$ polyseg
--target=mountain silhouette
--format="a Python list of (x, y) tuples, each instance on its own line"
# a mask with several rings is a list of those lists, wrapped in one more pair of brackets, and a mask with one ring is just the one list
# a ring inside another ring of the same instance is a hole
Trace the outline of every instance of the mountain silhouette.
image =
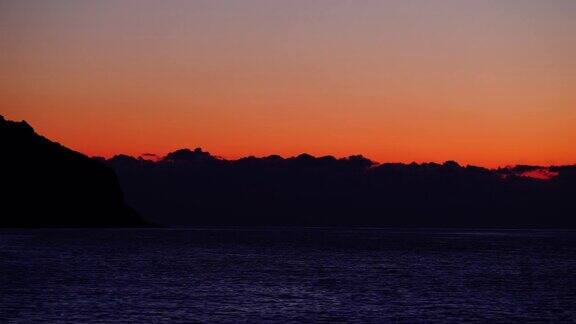
[(25, 121), (19, 122), (7, 121), (0, 115), (0, 148), (3, 153), (0, 163), (0, 174), (2, 190), (0, 201), (0, 227), (135, 227), (148, 226), (137, 213), (126, 205), (123, 200), (123, 194), (113, 170), (103, 163), (62, 146), (39, 135)]
[(535, 228), (576, 228), (576, 166), (519, 166), (494, 170), (473, 166), (461, 166), (456, 162), (412, 164), (392, 163), (379, 164), (360, 155), (338, 159), (331, 156), (317, 157), (307, 154), (286, 158), (275, 155), (264, 157), (248, 157), (235, 160), (221, 159), (199, 148), (192, 150), (184, 149), (173, 152), (158, 160), (150, 160), (120, 155), (105, 161), (114, 168), (125, 191), (128, 203), (151, 220), (170, 226), (224, 225), (235, 226), (363, 226), (430, 227)]
[[(148, 159), (119, 155), (109, 159), (87, 157), (39, 135), (25, 122), (8, 121), (0, 116), (0, 145), (4, 154), (0, 161), (2, 185), (0, 227), (140, 227), (155, 223), (170, 226), (357, 226), (535, 228), (576, 228), (576, 165), (542, 167), (525, 165), (495, 169), (460, 165), (456, 162), (411, 164), (395, 163), (377, 163), (359, 155), (342, 158), (330, 156), (317, 157), (307, 154), (286, 158), (276, 155), (229, 160), (217, 157), (199, 148), (177, 150), (161, 158), (149, 153), (145, 155)], [(143, 221), (138, 214), (142, 214), (149, 222)]]

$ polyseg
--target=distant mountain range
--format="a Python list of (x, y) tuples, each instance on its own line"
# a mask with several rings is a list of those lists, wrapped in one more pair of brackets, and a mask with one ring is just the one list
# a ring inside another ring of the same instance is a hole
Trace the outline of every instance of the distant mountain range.
[(386, 163), (378, 164), (359, 155), (338, 159), (331, 156), (315, 157), (307, 154), (286, 158), (275, 155), (260, 158), (248, 157), (236, 160), (228, 160), (216, 157), (198, 148), (194, 150), (184, 149), (170, 153), (162, 158), (149, 159), (152, 155), (141, 158), (119, 155), (104, 161), (115, 169), (126, 194), (127, 202), (152, 221), (171, 226), (225, 225), (244, 226), (348, 226), (437, 227), (524, 228), (576, 228), (576, 166), (518, 166), (493, 170), (474, 166), (461, 166), (456, 162), (413, 164)]
[(0, 197), (0, 227), (146, 227), (150, 225), (143, 221), (136, 212), (124, 203), (122, 191), (113, 170), (103, 163), (55, 143), (35, 133), (32, 127), (25, 122), (7, 121), (0, 115), (0, 149), (2, 153), (0, 160), (0, 185), (2, 189)]

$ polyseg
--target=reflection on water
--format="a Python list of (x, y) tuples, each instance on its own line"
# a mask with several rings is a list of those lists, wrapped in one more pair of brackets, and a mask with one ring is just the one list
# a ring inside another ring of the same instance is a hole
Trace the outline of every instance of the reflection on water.
[(183, 321), (227, 322), (343, 321), (356, 322), (520, 321), (576, 321), (576, 233), (567, 231), (482, 231), (286, 229), (203, 229), (195, 230), (0, 230), (0, 319), (32, 321), (106, 322), (119, 321), (144, 322)]

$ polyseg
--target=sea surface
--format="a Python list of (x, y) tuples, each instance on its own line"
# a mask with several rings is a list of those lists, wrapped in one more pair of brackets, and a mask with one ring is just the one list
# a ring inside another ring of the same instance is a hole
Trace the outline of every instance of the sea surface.
[(250, 322), (408, 322), (576, 322), (576, 232), (560, 231), (428, 230), (355, 229), (228, 229), (72, 230), (0, 230), (0, 322), (68, 322), (72, 323), (111, 322), (157, 323), (166, 322)]

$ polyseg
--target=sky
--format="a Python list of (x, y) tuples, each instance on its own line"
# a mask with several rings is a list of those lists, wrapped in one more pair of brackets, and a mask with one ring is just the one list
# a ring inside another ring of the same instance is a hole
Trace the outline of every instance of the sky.
[(10, 120), (27, 120), (41, 134), (88, 155), (109, 156), (120, 153), (138, 155), (146, 152), (162, 155), (175, 149), (200, 147), (225, 158), (277, 154), (288, 156), (304, 153), (341, 156), (361, 154), (380, 162), (415, 162), (456, 160), (461, 163), (492, 167), (519, 164), (576, 164), (576, 1), (566, 0), (249, 0), (97, 0), (0, 0), (0, 113)]

